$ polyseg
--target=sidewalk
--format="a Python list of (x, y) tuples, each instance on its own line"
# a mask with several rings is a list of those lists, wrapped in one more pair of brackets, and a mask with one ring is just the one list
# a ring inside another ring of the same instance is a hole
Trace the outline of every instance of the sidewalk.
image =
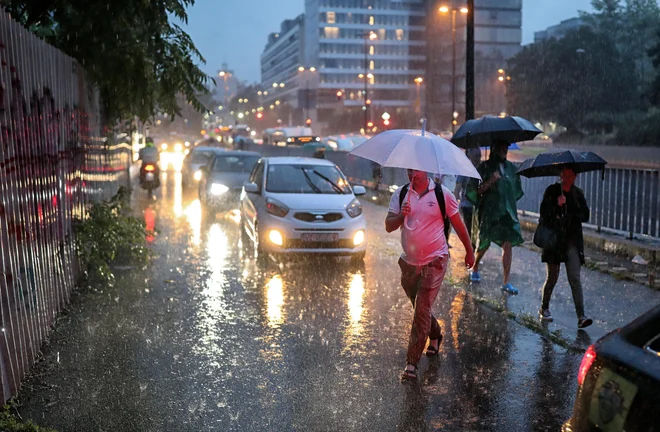
[[(554, 290), (550, 307), (555, 321), (548, 324), (547, 329), (571, 343), (584, 348), (609, 332), (625, 325), (660, 302), (660, 293), (636, 282), (620, 280), (608, 274), (582, 267), (582, 278), (586, 313), (594, 320), (594, 324), (586, 330), (586, 335), (577, 331), (577, 321), (570, 288), (566, 276), (563, 265), (560, 278)], [(454, 233), (450, 239), (452, 260), (446, 282), (464, 289), (483, 302), (497, 305), (505, 310), (515, 314), (517, 320), (533, 319), (538, 321), (538, 312), (541, 301), (541, 290), (546, 277), (545, 266), (541, 261), (540, 254), (525, 247), (514, 248), (511, 281), (520, 291), (515, 297), (501, 292), (502, 271), (501, 258), (501, 249), (494, 244), (486, 254), (480, 268), (482, 282), (478, 284), (471, 284), (468, 279), (468, 273), (463, 264), (464, 248)], [(379, 205), (364, 203), (369, 224), (382, 225), (388, 208)], [(399, 231), (387, 235), (383, 229), (383, 242), (390, 243), (398, 240)]]

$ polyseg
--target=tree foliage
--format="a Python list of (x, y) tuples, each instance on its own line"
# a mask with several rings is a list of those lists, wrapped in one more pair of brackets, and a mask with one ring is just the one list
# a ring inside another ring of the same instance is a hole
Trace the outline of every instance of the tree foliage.
[(198, 95), (208, 92), (205, 85), (209, 78), (199, 69), (198, 64), (205, 61), (187, 33), (172, 20), (187, 21), (186, 7), (194, 5), (194, 0), (90, 0), (71, 2), (52, 0), (0, 0), (0, 4), (17, 20), (27, 28), (81, 63), (89, 76), (100, 90), (106, 122), (113, 123), (137, 116), (144, 122), (158, 111), (173, 115), (180, 113), (176, 96), (181, 95), (197, 109), (203, 110)]
[(610, 37), (600, 34), (588, 27), (582, 27), (569, 33), (561, 40), (553, 39), (525, 47), (519, 54), (510, 61), (509, 73), (511, 77), (507, 91), (510, 112), (517, 113), (539, 121), (554, 121), (572, 129), (583, 129), (589, 126), (589, 117), (594, 117), (593, 113), (601, 113), (599, 125), (607, 124), (602, 120), (609, 118), (609, 123), (614, 124), (616, 113), (636, 108), (638, 104), (634, 80), (630, 79), (634, 72), (634, 67), (621, 56)]

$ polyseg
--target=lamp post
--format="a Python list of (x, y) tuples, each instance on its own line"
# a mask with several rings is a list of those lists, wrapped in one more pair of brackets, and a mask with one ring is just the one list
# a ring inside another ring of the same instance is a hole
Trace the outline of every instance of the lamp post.
[[(310, 108), (309, 105), (309, 95), (310, 91), (309, 84), (310, 77), (308, 75), (305, 79), (305, 102), (304, 115), (306, 122), (310, 118), (309, 113)], [(312, 73), (312, 74), (316, 72), (316, 68), (312, 66), (306, 69), (305, 67), (301, 66), (297, 69), (302, 75), (306, 72)]]
[(422, 77), (418, 77), (414, 80), (416, 84), (416, 110), (419, 115), (421, 115), (421, 84), (423, 83), (423, 79)]
[[(452, 36), (452, 87), (451, 85), (452, 93), (452, 106), (451, 110), (452, 116), (452, 132), (454, 132), (457, 121), (454, 115), (456, 111), (456, 44), (457, 40), (456, 23), (456, 16), (459, 11), (463, 14), (468, 14), (469, 12), (468, 8), (464, 7), (457, 8), (456, 7), (451, 8), (452, 16), (451, 26)], [(446, 13), (450, 11), (449, 6), (441, 6), (439, 10), (442, 13)]]
[[(223, 78), (224, 84), (223, 100), (223, 104), (224, 106), (228, 106), (227, 100), (227, 95), (229, 91), (228, 84), (228, 79), (230, 75), (231, 77), (231, 72), (221, 71), (220, 71), (218, 75), (222, 78)], [(224, 114), (223, 116), (223, 122), (224, 120)]]
[(364, 114), (364, 120), (363, 127), (366, 131), (367, 124), (369, 121), (369, 115), (368, 110), (370, 103), (368, 96), (368, 79), (373, 78), (372, 74), (368, 73), (368, 41), (373, 41), (377, 39), (377, 35), (373, 32), (370, 31), (363, 34), (364, 42), (364, 73), (360, 78), (364, 78), (364, 88), (363, 92), (364, 102), (363, 108)]
[(466, 120), (473, 119), (475, 115), (474, 86), (475, 82), (474, 71), (474, 47), (475, 43), (474, 36), (474, 0), (467, 0), (467, 14), (466, 37), (466, 109)]

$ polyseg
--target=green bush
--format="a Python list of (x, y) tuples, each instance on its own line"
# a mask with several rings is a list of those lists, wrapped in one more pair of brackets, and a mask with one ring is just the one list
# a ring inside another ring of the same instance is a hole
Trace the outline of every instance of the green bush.
[(18, 419), (10, 411), (10, 406), (5, 406), (0, 412), (0, 431), (7, 432), (56, 432), (55, 430), (41, 427), (29, 421), (25, 423)]
[(92, 203), (88, 210), (88, 217), (77, 226), (75, 239), (76, 249), (81, 267), (82, 281), (95, 282), (104, 281), (111, 285), (115, 279), (111, 269), (112, 265), (130, 264), (140, 266), (146, 265), (149, 258), (149, 252), (146, 241), (147, 232), (143, 221), (130, 215), (129, 195), (125, 188), (121, 188), (111, 200)]

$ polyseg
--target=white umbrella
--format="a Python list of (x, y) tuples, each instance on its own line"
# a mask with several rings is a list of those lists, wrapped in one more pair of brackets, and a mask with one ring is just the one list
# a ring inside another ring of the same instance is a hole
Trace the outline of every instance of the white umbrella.
[(481, 180), (479, 173), (462, 150), (449, 141), (423, 130), (399, 129), (384, 132), (371, 138), (349, 153), (375, 162), (382, 166), (417, 170), (439, 174), (451, 174), (475, 178)]
[[(416, 170), (439, 174), (451, 174), (475, 178), (481, 180), (479, 173), (462, 150), (449, 141), (425, 131), (425, 121), (424, 126), (421, 130), (398, 129), (381, 133), (368, 140), (349, 153), (376, 162), (382, 166)], [(414, 230), (418, 224), (411, 226), (406, 222), (408, 229)], [(410, 194), (407, 201), (410, 202)]]

